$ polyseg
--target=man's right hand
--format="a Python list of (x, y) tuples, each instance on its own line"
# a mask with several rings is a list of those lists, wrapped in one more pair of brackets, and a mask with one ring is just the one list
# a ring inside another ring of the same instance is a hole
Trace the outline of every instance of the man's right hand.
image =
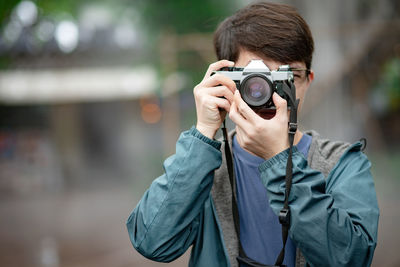
[(234, 67), (234, 62), (226, 60), (221, 60), (210, 65), (203, 79), (194, 89), (194, 94), (196, 106), (197, 120), (196, 128), (204, 135), (212, 139), (213, 139), (217, 131), (225, 118), (227, 112), (229, 112), (236, 88), (235, 82), (231, 79), (220, 74), (215, 74), (211, 76), (212, 72), (220, 69), (224, 67)]

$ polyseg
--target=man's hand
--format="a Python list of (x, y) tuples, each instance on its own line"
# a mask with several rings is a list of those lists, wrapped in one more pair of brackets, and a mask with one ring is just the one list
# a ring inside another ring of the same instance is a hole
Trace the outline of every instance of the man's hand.
[(235, 63), (227, 60), (221, 60), (210, 65), (203, 79), (194, 89), (194, 93), (197, 115), (197, 121), (196, 128), (204, 135), (212, 139), (213, 139), (217, 131), (225, 118), (226, 114), (230, 109), (236, 87), (234, 81), (229, 78), (219, 74), (211, 75), (213, 71), (217, 71), (223, 67), (232, 67)]
[(268, 159), (278, 154), (289, 147), (288, 134), (288, 119), (287, 102), (276, 93), (273, 94), (273, 101), (277, 109), (276, 114), (272, 119), (266, 120), (257, 115), (241, 98), (239, 91), (236, 91), (234, 95), (234, 100), (230, 108), (229, 116), (236, 125), (237, 135), (238, 142), (242, 148), (264, 159)]

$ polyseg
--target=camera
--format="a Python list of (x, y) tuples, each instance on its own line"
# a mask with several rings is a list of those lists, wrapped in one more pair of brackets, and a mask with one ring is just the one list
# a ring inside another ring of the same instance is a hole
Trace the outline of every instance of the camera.
[(256, 109), (264, 108), (271, 109), (275, 109), (275, 106), (272, 100), (272, 94), (276, 92), (287, 101), (289, 96), (285, 93), (282, 87), (286, 85), (290, 88), (294, 88), (294, 77), (293, 73), (290, 69), (289, 65), (281, 65), (276, 71), (272, 71), (264, 64), (262, 60), (251, 60), (249, 64), (244, 68), (232, 67), (225, 67), (213, 73), (213, 74), (218, 73), (231, 78), (236, 83), (236, 87), (238, 88), (242, 98), (251, 108)]

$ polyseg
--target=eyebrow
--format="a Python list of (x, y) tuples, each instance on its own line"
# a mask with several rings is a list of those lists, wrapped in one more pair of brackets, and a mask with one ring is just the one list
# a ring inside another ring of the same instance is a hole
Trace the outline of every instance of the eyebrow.
[(293, 63), (295, 64), (289, 64), (290, 68), (295, 69), (306, 69), (306, 67), (301, 65), (297, 63)]

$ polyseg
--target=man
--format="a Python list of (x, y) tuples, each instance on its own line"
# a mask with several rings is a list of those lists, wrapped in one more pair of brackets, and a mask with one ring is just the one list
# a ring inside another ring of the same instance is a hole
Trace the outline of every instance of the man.
[[(128, 219), (127, 224), (132, 244), (144, 256), (157, 261), (168, 262), (174, 260), (192, 246), (189, 266), (264, 266), (273, 264), (282, 248), (282, 238), (278, 215), (284, 204), (286, 165), (289, 154), (288, 128), (289, 114), (286, 101), (275, 92), (272, 97), (277, 111), (269, 109), (254, 110), (243, 101), (234, 81), (220, 73), (212, 74), (224, 67), (245, 67), (252, 60), (262, 60), (271, 71), (287, 63), (293, 71), (297, 96), (300, 100), (300, 109), (307, 90), (314, 78), (314, 73), (310, 70), (313, 50), (313, 40), (307, 24), (291, 6), (261, 2), (243, 8), (220, 24), (214, 36), (214, 44), (219, 61), (210, 65), (202, 81), (194, 88), (197, 116), (196, 126), (182, 134), (177, 142), (176, 153), (164, 162), (165, 173), (154, 181)], [(322, 139), (315, 131), (303, 132), (297, 130), (294, 137), (292, 186), (288, 201), (290, 210), (289, 239), (285, 247), (284, 264), (291, 266), (370, 266), (376, 245), (379, 211), (369, 161), (361, 150), (361, 143), (350, 144)], [(230, 136), (229, 141), (233, 154), (234, 169), (236, 186), (233, 201), (224, 148), (214, 137), (227, 113), (236, 126), (236, 130)], [(235, 208), (239, 218), (235, 228)]]

